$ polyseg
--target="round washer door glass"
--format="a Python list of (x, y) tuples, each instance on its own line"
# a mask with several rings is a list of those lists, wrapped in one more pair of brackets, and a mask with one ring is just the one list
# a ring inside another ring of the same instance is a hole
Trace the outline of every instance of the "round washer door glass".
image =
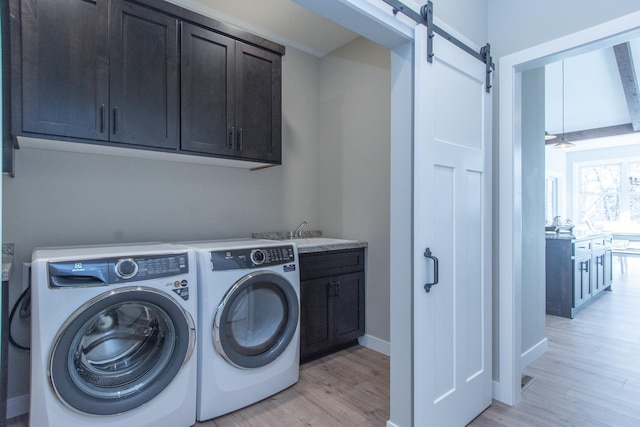
[(213, 339), (216, 350), (232, 365), (243, 368), (255, 368), (267, 365), (284, 352), (296, 335), (299, 315), (299, 302), (297, 294), (290, 282), (280, 275), (269, 272), (259, 272), (243, 276), (226, 294), (216, 313), (213, 331)]
[(50, 358), (50, 369), (51, 381), (58, 396), (66, 405), (85, 413), (103, 415), (121, 413), (136, 408), (150, 400), (163, 390), (175, 377), (192, 354), (195, 337), (193, 319), (169, 296), (150, 288), (123, 288), (94, 298), (74, 313), (65, 324), (57, 336)]

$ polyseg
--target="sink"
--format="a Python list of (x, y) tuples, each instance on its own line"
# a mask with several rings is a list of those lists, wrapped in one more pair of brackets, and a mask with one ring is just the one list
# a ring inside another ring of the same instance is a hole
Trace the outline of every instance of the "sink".
[(296, 243), (297, 247), (300, 248), (319, 246), (326, 246), (357, 243), (357, 240), (352, 240), (332, 238), (320, 237), (311, 237), (309, 238), (294, 238), (292, 241)]

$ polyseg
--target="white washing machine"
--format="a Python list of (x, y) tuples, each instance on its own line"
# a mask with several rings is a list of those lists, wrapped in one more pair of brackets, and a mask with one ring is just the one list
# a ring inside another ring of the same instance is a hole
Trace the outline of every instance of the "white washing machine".
[(194, 251), (173, 245), (157, 243), (140, 245), (36, 249), (32, 256), (32, 316), (30, 425), (36, 427), (58, 426), (75, 427), (86, 426), (99, 427), (148, 426), (185, 427), (195, 424), (197, 363), (195, 351), (197, 308), (197, 271)]
[(199, 310), (198, 333), (198, 377), (197, 420), (202, 421), (222, 415), (262, 400), (296, 383), (299, 377), (299, 305), (300, 285), (297, 248), (292, 242), (248, 239), (239, 241), (192, 242), (183, 244), (196, 249), (198, 260)]

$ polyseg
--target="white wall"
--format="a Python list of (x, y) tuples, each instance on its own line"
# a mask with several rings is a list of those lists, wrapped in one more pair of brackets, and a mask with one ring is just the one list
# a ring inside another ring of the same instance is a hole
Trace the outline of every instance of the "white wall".
[(496, 58), (528, 48), (596, 25), (633, 12), (640, 9), (640, 3), (636, 0), (590, 0), (586, 4), (584, 0), (540, 0), (536, 1), (492, 0), (488, 2), (489, 12), (489, 35), (492, 45), (492, 51)]
[(522, 208), (523, 214), (522, 225), (523, 229), (522, 246), (522, 296), (521, 353), (524, 367), (529, 364), (546, 349), (545, 312), (545, 247), (544, 224), (545, 149), (543, 136), (545, 128), (544, 114), (545, 102), (545, 71), (543, 67), (523, 73), (522, 80), (523, 117), (528, 117), (532, 119), (523, 121), (522, 132)]
[(321, 124), (318, 161), (320, 182), (318, 206), (323, 229), (328, 236), (337, 236), (368, 241), (366, 288), (366, 333), (388, 342), (390, 338), (389, 307), (389, 207), (390, 165), (389, 161), (390, 139), (390, 51), (364, 38), (359, 38), (324, 57), (321, 62), (320, 112)]
[[(16, 150), (16, 178), (3, 176), (3, 241), (15, 243), (15, 267), (10, 284), (10, 303), (18, 298), (22, 281), (21, 263), (29, 261), (33, 249), (37, 246), (122, 243), (141, 241), (172, 241), (240, 237), (249, 237), (253, 231), (289, 230), (304, 219), (314, 228), (320, 225), (318, 150), (319, 144), (319, 98), (320, 66), (317, 58), (290, 48), (283, 59), (283, 165), (258, 171), (163, 161), (30, 149)], [(9, 348), (9, 397), (15, 397), (28, 393), (28, 353)], [(15, 324), (16, 338), (21, 342), (28, 340), (26, 324)]]

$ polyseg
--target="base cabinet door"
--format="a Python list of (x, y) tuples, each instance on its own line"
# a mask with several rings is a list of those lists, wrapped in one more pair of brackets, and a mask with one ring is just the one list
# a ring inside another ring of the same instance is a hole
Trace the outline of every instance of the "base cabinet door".
[(603, 290), (605, 286), (605, 251), (600, 251), (593, 254), (591, 262), (592, 268), (591, 276), (592, 286), (591, 288), (593, 296)]
[(577, 308), (587, 301), (591, 296), (591, 257), (590, 256), (578, 257), (574, 260), (574, 308)]
[(333, 289), (334, 294), (333, 301), (334, 338), (336, 342), (347, 342), (356, 339), (364, 334), (365, 307), (364, 300), (364, 273), (361, 272), (352, 274), (339, 276), (335, 277), (330, 285)]
[(301, 285), (300, 299), (301, 309), (300, 360), (305, 362), (358, 343), (358, 337), (363, 336), (365, 331), (365, 292), (364, 249), (353, 249), (304, 255), (300, 255)]
[(332, 336), (333, 312), (330, 308), (330, 289), (328, 280), (324, 278), (320, 279), (310, 280), (301, 282), (301, 315), (300, 319), (301, 325), (301, 341), (300, 345), (301, 349), (301, 359), (305, 359), (321, 351), (331, 345)]
[(613, 280), (612, 259), (612, 250), (608, 248), (605, 252), (603, 262), (604, 260), (604, 265), (603, 269), (604, 273), (604, 288), (609, 288), (612, 284)]

